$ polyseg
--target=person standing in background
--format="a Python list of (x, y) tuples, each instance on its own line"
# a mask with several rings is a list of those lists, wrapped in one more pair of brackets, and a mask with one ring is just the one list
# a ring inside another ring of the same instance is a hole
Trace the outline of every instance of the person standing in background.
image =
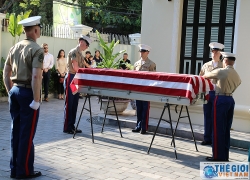
[(95, 59), (94, 61), (92, 54), (91, 56), (90, 54), (89, 59), (91, 62), (91, 67), (94, 68), (96, 67), (96, 64)]
[(131, 63), (129, 59), (128, 60), (128, 55), (129, 54), (125, 53), (123, 55), (123, 60), (120, 61), (120, 69), (126, 70), (130, 70), (129, 69), (126, 65), (126, 63), (130, 64)]
[[(204, 139), (201, 143), (201, 145), (211, 145), (212, 143), (212, 115), (213, 103), (215, 96), (215, 91), (213, 90), (214, 91), (209, 91), (209, 98), (206, 105), (205, 103), (203, 106), (204, 118)], [(224, 66), (223, 65), (220, 59), (221, 55), (220, 51), (221, 52), (224, 48), (224, 45), (220, 43), (214, 42), (213, 42), (209, 44), (211, 51), (212, 60), (204, 64), (202, 67), (199, 75), (202, 76), (208, 72), (210, 72), (217, 68), (221, 68)], [(214, 85), (215, 87), (216, 81), (217, 80), (212, 80), (212, 82)]]
[[(139, 132), (142, 134), (146, 134), (146, 132), (148, 128), (149, 112), (150, 102), (146, 101), (138, 100), (136, 100), (136, 104), (137, 120), (137, 124), (135, 128), (135, 129), (132, 130), (132, 132)], [(151, 49), (151, 47), (149, 46), (144, 44), (140, 44), (139, 46), (140, 50), (139, 50), (141, 55), (141, 59), (137, 61), (134, 65), (134, 70), (141, 71), (156, 71), (156, 65), (153, 61), (148, 58), (148, 55)]]
[(91, 65), (91, 60), (89, 59), (91, 55), (91, 52), (90, 51), (86, 51), (85, 54), (84, 62), (85, 61), (90, 67)]
[(48, 52), (48, 44), (44, 43), (43, 42), (42, 46), (44, 50), (44, 57), (43, 74), (43, 80), (44, 96), (44, 101), (48, 102), (49, 101), (48, 98), (49, 83), (50, 79), (51, 70), (54, 64), (54, 59), (53, 55)]
[(95, 60), (97, 66), (100, 62), (102, 62), (102, 58), (100, 56), (100, 51), (98, 50), (96, 50), (95, 53), (93, 60)]
[(64, 90), (62, 78), (64, 79), (65, 76), (67, 71), (67, 64), (65, 56), (65, 51), (62, 49), (61, 49), (58, 54), (57, 59), (55, 65), (58, 76), (57, 76), (58, 78), (57, 83), (58, 81), (58, 99), (64, 99)]

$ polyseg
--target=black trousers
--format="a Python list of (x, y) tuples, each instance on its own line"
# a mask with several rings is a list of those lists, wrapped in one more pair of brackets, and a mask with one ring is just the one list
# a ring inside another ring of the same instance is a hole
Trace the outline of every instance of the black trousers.
[(57, 80), (58, 84), (57, 87), (58, 85), (58, 94), (64, 94), (64, 91), (63, 82), (61, 83), (59, 82), (60, 78), (60, 76), (57, 76)]
[(44, 94), (44, 98), (48, 98), (48, 95), (49, 83), (51, 71), (49, 69), (47, 72), (43, 72), (43, 82)]

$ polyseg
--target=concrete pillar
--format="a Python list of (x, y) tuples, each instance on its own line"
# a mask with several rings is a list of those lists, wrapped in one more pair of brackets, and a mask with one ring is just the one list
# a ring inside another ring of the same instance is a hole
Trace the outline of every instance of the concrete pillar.
[[(2, 35), (1, 37), (2, 33), (2, 21), (6, 16), (6, 14), (0, 13), (0, 42), (2, 45)], [(2, 57), (2, 46), (0, 46), (0, 61)], [(1, 60), (0, 62), (0, 68), (4, 68), (2, 67), (1, 66)]]
[(133, 63), (134, 63), (140, 59), (140, 56), (139, 49), (138, 45), (141, 44), (141, 34), (139, 33), (135, 33), (137, 34), (130, 34), (129, 36), (130, 40), (130, 44), (133, 48), (131, 50), (131, 59)]

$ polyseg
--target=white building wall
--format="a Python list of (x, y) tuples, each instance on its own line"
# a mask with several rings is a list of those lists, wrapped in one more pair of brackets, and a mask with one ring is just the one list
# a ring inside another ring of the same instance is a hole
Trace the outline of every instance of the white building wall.
[(168, 72), (177, 72), (179, 67), (179, 61), (177, 61), (177, 57), (180, 53), (179, 45), (181, 38), (181, 22), (182, 8), (181, 4), (182, 0), (166, 1), (168, 0), (156, 0), (158, 1), (153, 0), (147, 1), (149, 0), (143, 0), (142, 18), (141, 37), (141, 42), (148, 45), (152, 47), (152, 49), (148, 57), (155, 62), (157, 66), (157, 71)]
[[(152, 49), (148, 57), (155, 62), (157, 66), (157, 71), (170, 72), (178, 73), (179, 69), (181, 38), (182, 11), (183, 5), (183, 0), (174, 0), (170, 1), (164, 0), (144, 0), (143, 3), (141, 32), (141, 42), (150, 45)], [(250, 107), (250, 94), (249, 96), (250, 82), (249, 78), (250, 76), (249, 46), (250, 38), (250, 24), (247, 19), (250, 15), (249, 6), (250, 8), (250, 0), (237, 0), (236, 26), (235, 30), (234, 51), (237, 55), (236, 65), (235, 67), (243, 82), (233, 95), (236, 103), (233, 124), (232, 128), (241, 131), (250, 132), (250, 115), (249, 111)], [(192, 121), (195, 124), (203, 124), (203, 113), (202, 106), (194, 106), (189, 108)], [(150, 117), (159, 118), (164, 104), (155, 103), (151, 103)], [(175, 121), (177, 118), (174, 111), (172, 111)], [(168, 119), (167, 113), (164, 118)], [(181, 121), (188, 122), (187, 120), (183, 120)]]

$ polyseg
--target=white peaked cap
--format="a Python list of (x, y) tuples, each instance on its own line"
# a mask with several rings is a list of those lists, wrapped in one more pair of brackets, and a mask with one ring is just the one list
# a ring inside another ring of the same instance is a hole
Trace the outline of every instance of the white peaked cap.
[(29, 26), (33, 26), (40, 25), (40, 22), (41, 16), (35, 16), (31, 17), (24, 19), (17, 23), (24, 26), (25, 27)]
[(83, 39), (87, 41), (89, 44), (93, 42), (92, 41), (88, 36), (82, 35), (79, 37), (79, 40)]
[(231, 57), (236, 57), (236, 55), (232, 53), (228, 52), (220, 52), (221, 54), (224, 58)]
[(139, 51), (150, 51), (151, 49), (151, 47), (147, 45), (143, 44), (140, 44), (138, 45), (140, 49)]
[(224, 49), (224, 45), (220, 43), (216, 42), (211, 42), (209, 45), (210, 48), (216, 50), (220, 50)]

